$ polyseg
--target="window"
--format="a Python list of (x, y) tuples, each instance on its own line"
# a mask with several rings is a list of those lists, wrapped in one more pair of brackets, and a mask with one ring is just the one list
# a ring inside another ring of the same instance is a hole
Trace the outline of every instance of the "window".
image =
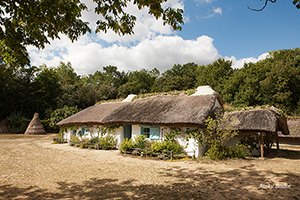
[(85, 127), (81, 127), (81, 129), (78, 133), (78, 134), (81, 138), (84, 134), (85, 135), (89, 133), (89, 129)]
[(160, 136), (159, 130), (161, 129), (158, 127), (148, 127), (142, 126), (141, 129), (141, 134), (146, 136), (146, 138), (149, 138), (151, 140), (159, 140)]
[(76, 135), (77, 130), (72, 130), (72, 136), (75, 135)]
[(142, 134), (146, 136), (146, 138), (150, 138), (150, 128), (143, 128)]

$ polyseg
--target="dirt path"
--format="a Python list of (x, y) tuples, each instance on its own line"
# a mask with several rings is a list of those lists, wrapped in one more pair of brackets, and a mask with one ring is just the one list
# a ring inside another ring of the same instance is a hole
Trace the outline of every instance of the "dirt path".
[(213, 161), (202, 158), (199, 162), (193, 161), (167, 162), (122, 155), (117, 151), (105, 151), (89, 150), (72, 147), (65, 144), (52, 144), (53, 135), (41, 136), (7, 135), (0, 135), (0, 199), (300, 199), (300, 148), (291, 148), (283, 147), (277, 158), (270, 158), (263, 160), (257, 158), (242, 160)]

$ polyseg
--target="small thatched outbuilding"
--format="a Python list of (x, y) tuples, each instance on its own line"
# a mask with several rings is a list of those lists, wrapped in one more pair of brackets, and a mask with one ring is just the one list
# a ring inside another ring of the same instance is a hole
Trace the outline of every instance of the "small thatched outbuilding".
[(279, 142), (282, 144), (293, 145), (300, 145), (300, 119), (296, 118), (296, 119), (291, 118), (293, 119), (288, 119), (287, 122), (290, 132), (290, 134), (288, 135), (284, 134), (282, 131), (278, 133), (279, 138)]
[(245, 135), (255, 133), (260, 135), (261, 151), (261, 155), (263, 158), (263, 141), (264, 135), (268, 134), (273, 136), (276, 140), (277, 145), (277, 149), (279, 149), (278, 131), (282, 131), (280, 132), (285, 135), (289, 135), (289, 129), (287, 124), (287, 120), (284, 115), (280, 114), (276, 108), (272, 107), (268, 109), (253, 109), (242, 111), (235, 111), (229, 112), (224, 114), (223, 118), (223, 122), (224, 126), (231, 128), (235, 130), (238, 130), (240, 135), (243, 134)]
[(27, 135), (41, 135), (46, 134), (46, 131), (45, 131), (43, 126), (39, 118), (39, 114), (37, 113), (35, 113), (33, 118), (29, 124), (24, 134)]

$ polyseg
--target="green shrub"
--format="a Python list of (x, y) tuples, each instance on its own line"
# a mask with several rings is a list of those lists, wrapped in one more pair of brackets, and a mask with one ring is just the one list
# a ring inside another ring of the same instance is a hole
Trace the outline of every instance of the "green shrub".
[(239, 158), (243, 158), (243, 159), (250, 156), (251, 154), (251, 153), (248, 148), (244, 145), (240, 144), (237, 144), (237, 146), (232, 148), (234, 156), (232, 157)]
[(239, 144), (235, 147), (232, 147), (228, 145), (212, 145), (208, 151), (207, 150), (206, 155), (210, 158), (214, 160), (220, 160), (230, 158), (245, 158), (250, 155), (250, 153), (248, 149), (245, 145)]
[(221, 160), (227, 158), (229, 158), (232, 153), (231, 152), (231, 148), (230, 146), (222, 145), (211, 145), (211, 146), (207, 152), (206, 151), (206, 155), (211, 159), (216, 160)]
[(151, 150), (155, 152), (159, 152), (165, 149), (166, 148), (164, 144), (162, 142), (156, 141), (154, 142), (153, 142), (151, 146)]
[(76, 135), (72, 135), (74, 136), (71, 136), (70, 141), (71, 144), (75, 145), (76, 144), (80, 144), (81, 141), (80, 140)]
[(101, 148), (106, 150), (111, 149), (115, 149), (118, 141), (116, 137), (114, 135), (110, 134), (106, 135), (105, 137), (101, 137), (100, 140), (99, 145), (100, 143)]
[(131, 139), (126, 138), (122, 143), (120, 147), (120, 152), (125, 153), (130, 149), (135, 148), (135, 145), (133, 140)]
[(147, 139), (146, 141), (146, 136), (144, 135), (138, 135), (140, 136), (136, 136), (134, 139), (134, 141), (135, 145), (134, 143), (135, 148), (144, 148), (146, 147)]
[(173, 141), (175, 142), (167, 142), (167, 151), (169, 151), (173, 150), (173, 152), (178, 153), (182, 152), (184, 148), (184, 147), (180, 145), (177, 141)]
[(168, 141), (164, 141), (160, 142), (156, 141), (157, 142), (152, 143), (151, 148), (152, 151), (157, 152), (165, 151), (169, 151), (173, 150), (174, 153), (179, 153), (183, 151), (184, 147), (180, 145), (177, 141), (172, 142)]
[(259, 137), (256, 135), (252, 135), (250, 136), (246, 136), (242, 138), (241, 139), (241, 140), (237, 142), (238, 146), (240, 144), (246, 146), (250, 152), (250, 154), (253, 150), (257, 150), (260, 148), (258, 147), (259, 141)]
[(59, 136), (58, 137), (54, 137), (53, 139), (53, 143), (56, 144), (61, 144), (66, 143), (66, 142), (63, 137), (63, 134), (61, 133), (57, 135)]
[(100, 143), (100, 139), (101, 141), (100, 137), (96, 136), (98, 137), (92, 137), (89, 142), (89, 143), (94, 144)]
[(24, 117), (23, 116), (21, 112), (14, 112), (10, 114), (11, 115), (7, 117), (7, 119), (9, 123), (9, 130), (11, 133), (18, 134), (23, 134), (28, 126), (31, 120)]

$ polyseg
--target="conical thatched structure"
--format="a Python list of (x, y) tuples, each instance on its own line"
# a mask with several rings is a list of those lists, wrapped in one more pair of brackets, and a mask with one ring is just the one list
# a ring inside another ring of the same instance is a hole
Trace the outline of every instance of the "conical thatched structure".
[(24, 134), (27, 135), (39, 135), (46, 134), (46, 133), (42, 124), (39, 118), (39, 114), (37, 113), (35, 113), (33, 118), (29, 124)]

